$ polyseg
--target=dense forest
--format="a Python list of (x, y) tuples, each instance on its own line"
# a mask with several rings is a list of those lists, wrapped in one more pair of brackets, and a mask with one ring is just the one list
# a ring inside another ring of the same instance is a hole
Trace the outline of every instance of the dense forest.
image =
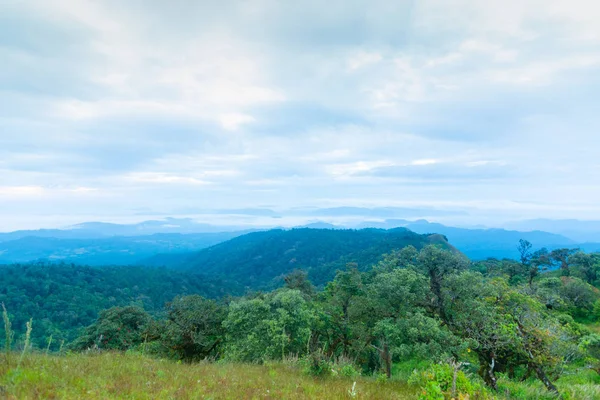
[(22, 330), (30, 317), (35, 316), (37, 329), (33, 333), (33, 341), (42, 347), (49, 333), (56, 339), (70, 341), (76, 337), (81, 328), (90, 324), (97, 316), (99, 311), (113, 306), (138, 305), (155, 316), (162, 311), (164, 304), (178, 295), (196, 294), (209, 298), (221, 298), (227, 296), (239, 296), (249, 292), (283, 286), (285, 276), (296, 269), (308, 270), (310, 279), (321, 287), (334, 277), (337, 269), (345, 269), (347, 264), (355, 265), (359, 270), (365, 270), (379, 261), (384, 253), (409, 245), (421, 248), (427, 244), (437, 243), (445, 248), (451, 248), (440, 235), (418, 235), (404, 229), (386, 230), (377, 229), (353, 230), (330, 230), (297, 229), (289, 231), (275, 230), (248, 234), (183, 258), (179, 256), (169, 255), (153, 258), (158, 261), (168, 259), (175, 263), (164, 263), (170, 267), (113, 266), (93, 267), (73, 264), (41, 262), (0, 266), (0, 303), (4, 303), (14, 316), (16, 330)]
[(165, 303), (179, 295), (197, 294), (210, 298), (217, 298), (229, 294), (239, 294), (234, 287), (221, 281), (196, 274), (186, 273), (159, 268), (137, 267), (91, 267), (66, 264), (31, 263), (0, 266), (0, 300), (10, 312), (15, 330), (18, 332), (24, 329), (26, 322), (33, 316), (36, 329), (32, 332), (32, 341), (42, 348), (51, 334), (54, 339), (53, 347), (58, 348), (62, 340), (69, 342), (76, 338), (80, 329), (92, 323), (97, 317), (99, 311), (115, 306), (136, 305), (155, 315), (162, 311)]
[(305, 228), (288, 230), (273, 230), (247, 234), (200, 251), (179, 263), (172, 265), (174, 268), (222, 277), (254, 289), (268, 289), (280, 286), (283, 282), (283, 276), (297, 268), (307, 271), (309, 279), (319, 287), (334, 278), (336, 269), (344, 268), (348, 263), (355, 263), (359, 270), (365, 270), (377, 262), (383, 254), (411, 245), (417, 249), (432, 244), (457, 252), (442, 235), (432, 234), (417, 234), (404, 228), (398, 228), (389, 230), (377, 229), (346, 230), (312, 229)]
[[(293, 362), (307, 374), (322, 376), (333, 374), (379, 376), (383, 379), (399, 377), (422, 389), (422, 399), (448, 398), (458, 393), (473, 398), (491, 398), (494, 393), (522, 398), (543, 398), (561, 393), (568, 398), (583, 398), (576, 394), (587, 384), (598, 383), (600, 371), (600, 294), (599, 287), (600, 256), (572, 249), (536, 250), (524, 240), (518, 244), (520, 259), (472, 262), (445, 243), (427, 244), (423, 236), (405, 233), (418, 247), (407, 243), (367, 261), (374, 244), (366, 240), (365, 251), (352, 252), (360, 263), (338, 255), (359, 245), (344, 240), (319, 243), (332, 257), (321, 257), (319, 263), (300, 258), (310, 272), (281, 263), (260, 281), (243, 281), (263, 286), (285, 271), (281, 287), (268, 291), (249, 291), (242, 296), (227, 291), (228, 282), (218, 280), (232, 269), (210, 275), (216, 270), (207, 268), (202, 276), (169, 269), (95, 268), (70, 266), (26, 265), (1, 267), (1, 299), (15, 328), (21, 328), (33, 317), (35, 343), (41, 348), (49, 337), (61, 337), (61, 331), (69, 332), (65, 346), (74, 351), (136, 351), (190, 363), (206, 359), (248, 363)], [(260, 244), (259, 250), (233, 242), (241, 255), (232, 253), (224, 266), (264, 250), (266, 264), (284, 254), (294, 257), (273, 245), (281, 241), (256, 241), (252, 235), (248, 241)], [(312, 266), (336, 266), (331, 281), (315, 286), (310, 279)], [(85, 330), (72, 330), (89, 323)], [(334, 262), (348, 261), (343, 267)], [(252, 274), (251, 269), (238, 272)]]

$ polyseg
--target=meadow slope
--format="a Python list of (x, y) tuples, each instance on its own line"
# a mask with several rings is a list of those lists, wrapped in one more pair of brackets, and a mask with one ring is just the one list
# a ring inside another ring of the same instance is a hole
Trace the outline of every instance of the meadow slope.
[(354, 379), (338, 377), (318, 378), (303, 375), (297, 368), (279, 363), (271, 365), (252, 365), (225, 363), (210, 363), (188, 364), (151, 358), (138, 354), (104, 353), (95, 355), (71, 354), (63, 356), (28, 355), (19, 369), (8, 370), (0, 363), (0, 398), (5, 399), (199, 399), (342, 399), (354, 398), (349, 392), (355, 382), (356, 399), (407, 399), (416, 397), (415, 389), (397, 381), (379, 382), (371, 378), (358, 378)]

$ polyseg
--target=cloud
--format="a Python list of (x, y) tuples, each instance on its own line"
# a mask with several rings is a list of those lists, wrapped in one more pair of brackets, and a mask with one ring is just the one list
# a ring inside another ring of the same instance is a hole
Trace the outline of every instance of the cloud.
[(373, 177), (389, 178), (393, 178), (401, 180), (425, 182), (435, 182), (439, 184), (454, 184), (462, 182), (476, 182), (503, 179), (507, 179), (514, 175), (513, 167), (505, 165), (501, 163), (494, 164), (483, 161), (476, 161), (463, 164), (450, 163), (446, 162), (439, 163), (437, 162), (420, 163), (407, 165), (385, 166), (373, 168), (365, 171), (361, 171), (358, 175), (365, 175)]
[[(271, 0), (210, 2), (185, 0), (145, 2), (51, 0), (7, 2), (0, 11), (0, 153), (0, 215), (37, 213), (124, 216), (142, 208), (151, 213), (202, 207), (240, 209), (275, 204), (281, 207), (325, 205), (415, 205), (464, 204), (474, 216), (483, 204), (521, 216), (533, 217), (537, 209), (518, 205), (531, 200), (543, 216), (552, 212), (589, 217), (600, 196), (594, 185), (598, 142), (597, 94), (600, 87), (600, 5), (584, 0), (477, 1), (473, 0), (331, 1), (327, 5), (311, 0), (298, 3)], [(6, 199), (20, 192), (31, 199), (21, 204)], [(78, 191), (88, 199), (85, 205), (71, 199)], [(564, 205), (578, 198), (573, 208)]]

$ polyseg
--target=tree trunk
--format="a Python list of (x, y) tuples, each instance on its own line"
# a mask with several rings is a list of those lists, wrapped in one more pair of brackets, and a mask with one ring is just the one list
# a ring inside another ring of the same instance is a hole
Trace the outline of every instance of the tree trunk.
[(516, 375), (515, 376), (515, 372), (514, 365), (511, 364), (508, 369), (508, 376), (510, 379), (514, 379)]
[(445, 311), (443, 303), (442, 294), (442, 286), (441, 277), (437, 274), (435, 270), (429, 270), (430, 288), (435, 297), (435, 310), (438, 314), (440, 318), (444, 323), (448, 323), (448, 320)]
[(566, 276), (570, 276), (570, 269), (568, 264), (566, 260), (562, 259), (564, 260), (561, 260), (561, 270), (563, 271), (563, 275)]
[(385, 364), (385, 368), (386, 376), (389, 378), (387, 379), (391, 378), (392, 368), (392, 359), (387, 342), (385, 342), (383, 346), (382, 358), (383, 358)]
[(457, 384), (456, 386), (458, 373), (463, 364), (462, 362), (457, 362), (453, 360), (450, 365), (451, 365), (453, 369), (452, 390), (451, 394), (453, 399), (456, 398), (457, 392)]
[(540, 366), (536, 364), (533, 367), (534, 370), (539, 379), (541, 380), (548, 390), (557, 393), (555, 394), (559, 394), (558, 390), (555, 385), (551, 382), (543, 370)]
[(489, 365), (487, 372), (488, 378), (487, 382), (492, 389), (496, 391), (498, 390), (497, 383), (497, 379), (495, 376), (494, 367), (495, 369), (495, 360), (492, 356), (491, 362)]
[(520, 322), (516, 320), (517, 324), (517, 329), (521, 337), (525, 339), (524, 344), (525, 349), (528, 356), (530, 360), (528, 364), (530, 369), (533, 369), (538, 377), (549, 391), (559, 394), (558, 390), (554, 384), (550, 380), (545, 373), (541, 365), (534, 361), (535, 359), (533, 354), (531, 350), (527, 345), (527, 336)]
[(479, 373), (482, 378), (486, 384), (494, 390), (498, 390), (497, 383), (497, 379), (495, 375), (495, 366), (496, 364), (495, 357), (492, 353), (491, 355), (479, 356), (480, 364), (480, 369)]
[(386, 375), (388, 379), (391, 378), (392, 366), (392, 357), (390, 352), (388, 343), (386, 341), (382, 341), (383, 343), (381, 348), (378, 347), (372, 344), (371, 346), (377, 350), (379, 354), (380, 359), (384, 366)]
[(528, 284), (531, 291), (533, 288), (533, 283), (534, 275), (530, 273), (528, 281)]

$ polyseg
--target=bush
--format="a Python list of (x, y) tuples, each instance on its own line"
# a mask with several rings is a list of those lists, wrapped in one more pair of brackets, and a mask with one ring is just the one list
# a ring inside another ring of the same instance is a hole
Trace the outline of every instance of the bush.
[[(419, 371), (415, 370), (409, 379), (409, 383), (418, 386), (421, 390), (419, 398), (423, 400), (434, 400), (448, 398), (452, 398), (452, 385), (454, 377), (454, 371), (453, 367), (447, 364), (435, 364), (426, 370)], [(481, 383), (472, 381), (463, 371), (458, 370), (456, 374), (456, 395), (459, 398), (467, 396), (472, 399), (486, 399), (491, 398), (484, 387)]]
[(353, 378), (361, 374), (352, 366), (353, 365), (347, 364), (339, 368), (339, 375), (344, 377)]
[(332, 375), (332, 371), (334, 371), (332, 363), (327, 360), (323, 358), (321, 354), (311, 354), (311, 355), (304, 357), (300, 359), (299, 364), (303, 373), (307, 375), (314, 376), (323, 377)]
[(445, 397), (441, 388), (438, 382), (428, 382), (419, 395), (418, 400), (444, 400)]

